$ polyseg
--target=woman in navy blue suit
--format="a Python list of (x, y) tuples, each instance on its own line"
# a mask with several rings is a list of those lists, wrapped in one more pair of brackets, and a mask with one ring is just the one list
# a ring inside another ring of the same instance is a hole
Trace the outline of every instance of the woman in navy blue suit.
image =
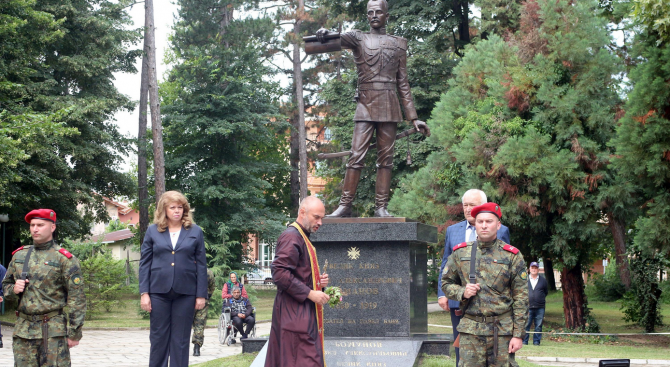
[(154, 224), (147, 229), (141, 249), (141, 256), (139, 273), (141, 300), (141, 308), (150, 313), (150, 367), (167, 367), (169, 362), (171, 367), (187, 367), (189, 359), (189, 340), (194, 311), (204, 307), (207, 294), (206, 258), (203, 232), (192, 220), (189, 205), (185, 196), (177, 191), (168, 191), (162, 195), (157, 206), (154, 218)]

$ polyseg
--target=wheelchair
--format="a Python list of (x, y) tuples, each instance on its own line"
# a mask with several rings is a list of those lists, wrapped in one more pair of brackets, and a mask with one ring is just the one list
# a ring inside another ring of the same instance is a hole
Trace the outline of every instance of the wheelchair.
[[(224, 310), (220, 316), (217, 328), (218, 330), (219, 343), (223, 345), (224, 343), (228, 346), (232, 345), (232, 340), (237, 337), (238, 330), (233, 326), (230, 307), (225, 307)], [(248, 336), (250, 338), (254, 338), (256, 335), (256, 325), (255, 323)], [(256, 316), (255, 312), (256, 308), (252, 306), (252, 312), (251, 316), (256, 320)], [(243, 323), (243, 327), (245, 326)]]

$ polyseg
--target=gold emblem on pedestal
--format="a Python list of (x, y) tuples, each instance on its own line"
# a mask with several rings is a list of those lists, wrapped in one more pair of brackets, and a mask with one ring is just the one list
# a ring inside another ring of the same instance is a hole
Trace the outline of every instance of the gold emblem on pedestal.
[(348, 250), (348, 256), (350, 260), (357, 260), (360, 256), (360, 250), (356, 247), (350, 247)]

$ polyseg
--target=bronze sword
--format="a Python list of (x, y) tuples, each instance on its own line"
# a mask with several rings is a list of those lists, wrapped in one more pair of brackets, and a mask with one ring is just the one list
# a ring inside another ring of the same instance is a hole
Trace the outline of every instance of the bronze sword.
[[(317, 158), (321, 160), (348, 156), (352, 154), (351, 151), (342, 151), (344, 152), (328, 153), (319, 153)], [(415, 128), (412, 128), (396, 135), (396, 140), (399, 140), (415, 133), (419, 131)], [(376, 142), (370, 145), (368, 149), (376, 148)]]

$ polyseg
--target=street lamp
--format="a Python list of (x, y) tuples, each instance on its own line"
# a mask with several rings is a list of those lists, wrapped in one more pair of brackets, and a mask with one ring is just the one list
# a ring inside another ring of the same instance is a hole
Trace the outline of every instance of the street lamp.
[[(2, 223), (2, 266), (4, 266), (5, 262), (5, 247), (6, 249), (5, 240), (5, 230), (6, 224), (9, 220), (9, 216), (6, 214), (0, 214), (0, 223)], [(4, 299), (1, 305), (1, 314), (4, 315), (5, 308)]]

